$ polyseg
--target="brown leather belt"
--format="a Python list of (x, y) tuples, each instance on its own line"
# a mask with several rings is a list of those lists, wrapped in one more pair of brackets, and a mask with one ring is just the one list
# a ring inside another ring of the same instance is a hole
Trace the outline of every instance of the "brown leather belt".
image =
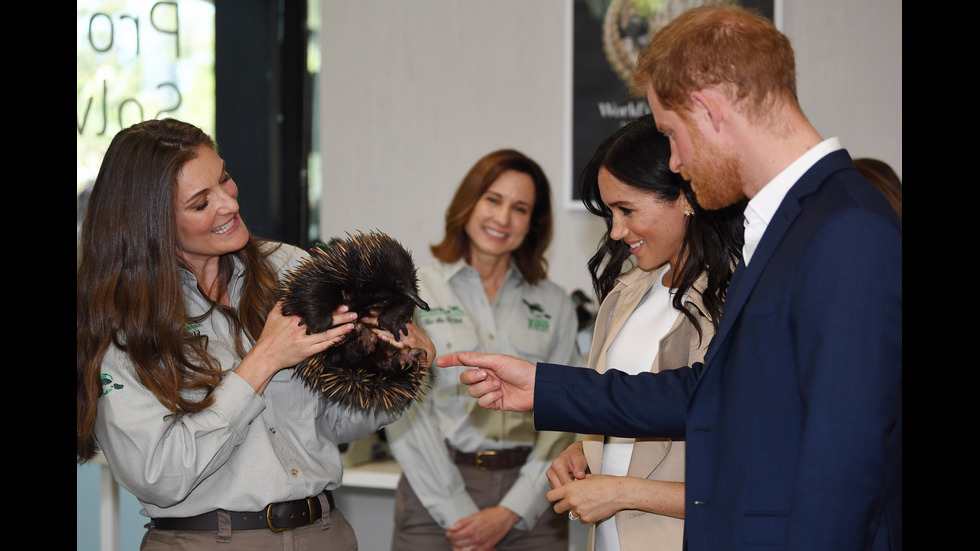
[[(297, 527), (311, 524), (321, 517), (323, 511), (317, 495), (303, 499), (269, 504), (262, 511), (250, 512), (229, 511), (232, 530), (245, 530), (268, 529), (274, 532), (279, 532)], [(217, 531), (219, 527), (218, 510), (191, 517), (173, 518), (152, 518), (150, 527), (162, 530), (207, 531)], [(334, 507), (334, 500), (331, 492), (325, 489), (324, 493), (332, 510)]]
[(521, 447), (503, 450), (480, 451), (473, 453), (466, 453), (453, 449), (449, 450), (455, 464), (462, 466), (473, 466), (482, 471), (508, 469), (524, 465), (531, 451), (531, 447)]

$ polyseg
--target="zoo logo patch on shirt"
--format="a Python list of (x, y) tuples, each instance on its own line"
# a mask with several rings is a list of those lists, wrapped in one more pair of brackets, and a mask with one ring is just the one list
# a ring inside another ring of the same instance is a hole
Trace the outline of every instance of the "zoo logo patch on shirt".
[(121, 390), (124, 386), (124, 385), (113, 382), (113, 378), (110, 374), (104, 373), (101, 376), (101, 380), (104, 388), (103, 395), (107, 394), (113, 390)]
[(528, 325), (528, 329), (537, 331), (546, 332), (549, 330), (549, 321), (551, 317), (543, 308), (540, 304), (528, 302), (525, 298), (521, 300), (527, 307), (529, 311)]
[(443, 308), (433, 308), (427, 312), (423, 311), (419, 313), (420, 322), (424, 325), (440, 324), (444, 323), (457, 324), (461, 323), (465, 313), (459, 306), (453, 305), (447, 309)]
[(193, 336), (200, 336), (200, 329), (202, 325), (201, 323), (189, 323), (185, 329)]

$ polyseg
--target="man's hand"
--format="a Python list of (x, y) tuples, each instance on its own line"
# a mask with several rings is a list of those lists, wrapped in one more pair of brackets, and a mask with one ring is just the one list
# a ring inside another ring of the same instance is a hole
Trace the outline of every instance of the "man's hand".
[(478, 399), (478, 403), (484, 408), (520, 412), (533, 410), (535, 376), (536, 368), (535, 364), (513, 356), (466, 352), (462, 352), (439, 357), (435, 364), (440, 367), (464, 366), (479, 368), (465, 371), (460, 374), (460, 382), (469, 386), (468, 393)]

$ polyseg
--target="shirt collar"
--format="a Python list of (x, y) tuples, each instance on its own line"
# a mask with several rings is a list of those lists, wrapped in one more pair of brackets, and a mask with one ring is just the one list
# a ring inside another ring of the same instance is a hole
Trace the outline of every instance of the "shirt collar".
[[(610, 296), (614, 292), (622, 292), (640, 284), (639, 291), (646, 293), (655, 281), (663, 277), (666, 265), (647, 272), (636, 266), (617, 277), (617, 285), (609, 294)], [(683, 301), (697, 308), (702, 314), (706, 316), (703, 301), (703, 293), (707, 286), (708, 281), (707, 272), (703, 272), (695, 281)], [(677, 290), (672, 288), (672, 292)]]
[[(467, 269), (476, 275), (476, 270), (469, 265), (462, 257), (456, 261), (451, 263), (445, 264), (442, 273), (445, 282), (449, 281), (462, 271)], [(504, 280), (514, 278), (523, 279), (512, 255), (507, 275)]]
[(443, 277), (445, 282), (447, 282), (455, 276), (459, 272), (468, 266), (464, 259), (461, 258), (456, 261), (448, 264), (443, 263)]
[(808, 170), (822, 158), (828, 154), (841, 148), (839, 139), (835, 137), (825, 140), (809, 150), (782, 171), (756, 194), (747, 204), (746, 213), (751, 210), (758, 219), (768, 225), (786, 194), (803, 175)]
[[(233, 262), (233, 269), (229, 284), (228, 293), (231, 304), (236, 304), (241, 291), (245, 274), (245, 266), (243, 261), (235, 254), (229, 254)], [(191, 289), (198, 288), (198, 282), (195, 274), (183, 266), (179, 266), (178, 270), (183, 284), (185, 287), (185, 294), (187, 288)]]
[(826, 155), (841, 148), (839, 139), (835, 137), (824, 140), (809, 150), (784, 169), (758, 192), (748, 203), (744, 211), (745, 243), (743, 249), (743, 257), (747, 266), (766, 228), (786, 195), (791, 188), (810, 168)]

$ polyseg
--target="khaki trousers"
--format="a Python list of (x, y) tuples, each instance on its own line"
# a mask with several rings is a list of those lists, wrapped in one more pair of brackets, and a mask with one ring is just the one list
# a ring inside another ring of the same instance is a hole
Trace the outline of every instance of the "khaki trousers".
[[(396, 491), (395, 524), (392, 547), (392, 551), (447, 551), (452, 548), (445, 536), (445, 530), (434, 521), (420, 501), (403, 475), (400, 480)], [(496, 551), (568, 551), (568, 515), (559, 515), (549, 508), (537, 522), (533, 530), (527, 531), (513, 529), (496, 547)], [(517, 479), (521, 467), (490, 471), (481, 471), (474, 466), (458, 466), (465, 482), (467, 491), (481, 509), (497, 505)]]

